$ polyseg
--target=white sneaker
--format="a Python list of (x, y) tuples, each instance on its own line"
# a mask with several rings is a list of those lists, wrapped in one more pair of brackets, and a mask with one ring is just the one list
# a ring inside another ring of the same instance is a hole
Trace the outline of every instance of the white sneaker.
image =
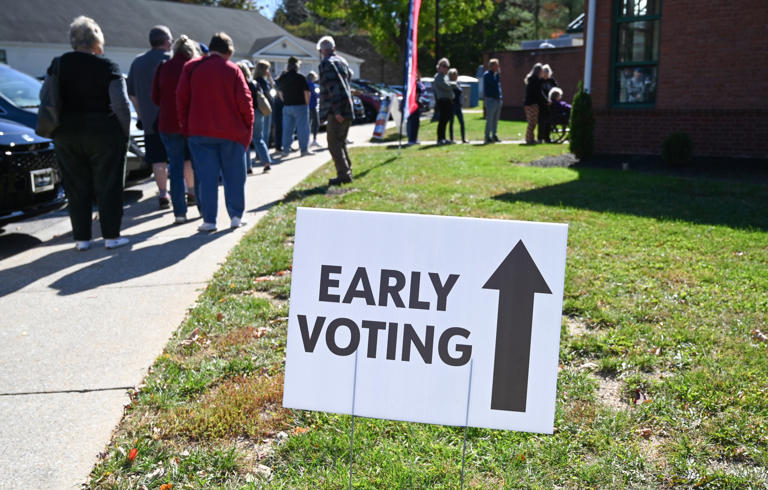
[(105, 249), (114, 249), (125, 245), (129, 243), (129, 239), (124, 237), (119, 237), (115, 239), (105, 239)]
[(175, 216), (174, 223), (177, 224), (181, 224), (186, 223), (187, 219), (186, 216)]
[(243, 226), (247, 224), (247, 221), (241, 219), (243, 218), (239, 217), (233, 217), (231, 220), (231, 228), (238, 228)]
[(310, 146), (314, 147), (318, 147), (322, 146), (316, 141), (313, 141)]
[(216, 224), (214, 223), (210, 223), (204, 222), (196, 229), (200, 232), (211, 232), (216, 230)]
[(76, 250), (80, 251), (84, 251), (88, 250), (91, 246), (91, 244), (90, 240), (85, 240), (87, 241), (76, 241)]

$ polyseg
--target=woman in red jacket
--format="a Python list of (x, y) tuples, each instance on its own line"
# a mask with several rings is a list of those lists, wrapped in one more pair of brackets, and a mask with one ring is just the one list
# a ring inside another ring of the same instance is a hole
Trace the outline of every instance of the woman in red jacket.
[(177, 89), (177, 111), (181, 131), (188, 139), (199, 183), (198, 203), (203, 217), (203, 224), (197, 229), (202, 232), (215, 231), (218, 209), (218, 179), (220, 174), (223, 180), (226, 206), (233, 229), (246, 223), (241, 219), (245, 209), (246, 151), (251, 140), (254, 115), (251, 95), (243, 74), (237, 66), (228, 60), (234, 52), (233, 42), (227, 34), (220, 32), (214, 35), (209, 45), (210, 54), (206, 57), (189, 61), (185, 64)]
[(158, 126), (158, 131), (165, 147), (168, 157), (170, 169), (170, 191), (175, 219), (175, 223), (186, 223), (187, 203), (185, 196), (185, 180), (190, 183), (194, 182), (194, 191), (189, 188), (190, 204), (194, 202), (194, 198), (197, 194), (198, 182), (192, 175), (191, 159), (186, 139), (182, 133), (177, 117), (176, 102), (176, 89), (184, 66), (186, 62), (201, 55), (198, 43), (189, 39), (187, 35), (183, 35), (173, 43), (173, 58), (158, 66), (153, 81), (152, 100), (159, 107)]

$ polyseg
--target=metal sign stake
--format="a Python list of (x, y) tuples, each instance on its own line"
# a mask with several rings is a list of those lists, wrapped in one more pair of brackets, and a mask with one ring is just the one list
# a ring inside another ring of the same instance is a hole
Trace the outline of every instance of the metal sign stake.
[(352, 417), (350, 435), (350, 450), (349, 473), (349, 489), (352, 490), (352, 482), (354, 442), (354, 432), (355, 410), (356, 386), (357, 373), (358, 363), (358, 353), (356, 349), (355, 354), (354, 371), (353, 382), (352, 405), (352, 411), (351, 409)]
[(463, 446), (462, 455), (461, 478), (460, 488), (463, 490), (464, 481), (465, 465), (465, 456), (467, 443), (468, 427), (468, 422), (470, 403), (470, 399), (472, 383), (472, 375), (474, 359), (470, 359), (469, 379), (468, 383), (467, 398), (465, 420), (465, 426)]

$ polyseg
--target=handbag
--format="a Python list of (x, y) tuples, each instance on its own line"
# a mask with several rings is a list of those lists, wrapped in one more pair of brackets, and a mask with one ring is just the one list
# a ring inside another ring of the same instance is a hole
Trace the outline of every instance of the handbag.
[(272, 108), (268, 100), (261, 90), (257, 90), (256, 95), (257, 107), (263, 116), (268, 116), (272, 114)]
[(51, 138), (60, 124), (62, 105), (60, 90), (59, 72), (60, 57), (55, 57), (52, 63), (51, 72), (46, 78), (40, 90), (40, 105), (38, 109), (38, 115), (35, 133), (40, 136), (47, 138)]

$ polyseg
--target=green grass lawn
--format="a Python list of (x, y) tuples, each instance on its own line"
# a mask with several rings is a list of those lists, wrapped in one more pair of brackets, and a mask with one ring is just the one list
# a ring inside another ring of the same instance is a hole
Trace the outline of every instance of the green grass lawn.
[[(380, 147), (354, 150), (355, 183), (330, 190), (324, 185), (332, 174), (329, 164), (298, 186), (244, 238), (212, 280), (138, 390), (104, 459), (92, 470), (90, 488), (159, 488), (173, 482), (173, 488), (338, 488), (347, 486), (350, 416), (286, 410), (280, 406), (296, 205), (558, 222), (570, 224), (554, 435), (543, 435), (481, 429), (469, 429), (465, 483), (472, 488), (656, 488), (660, 487), (763, 488), (768, 484), (768, 342), (764, 341), (768, 318), (768, 188), (753, 184), (585, 168), (543, 168), (523, 164), (544, 155), (565, 151), (565, 146), (408, 147), (401, 156)], [(363, 488), (458, 488), (463, 428), (356, 418), (354, 485)]]
[[(482, 113), (465, 113), (464, 113), (466, 137), (469, 141), (484, 141), (485, 120)], [(499, 138), (503, 140), (508, 140), (521, 141), (525, 139), (525, 131), (527, 123), (519, 121), (510, 121), (500, 120), (497, 128)], [(435, 142), (437, 138), (437, 122), (431, 122), (431, 112), (428, 118), (422, 118), (419, 133), (419, 140), (425, 144), (431, 144)], [(381, 141), (388, 142), (398, 142), (398, 134), (395, 128), (389, 128)], [(454, 140), (460, 143), (461, 139), (460, 127), (458, 120), (454, 120)], [(403, 133), (403, 143), (407, 142), (407, 136)], [(446, 136), (450, 139), (450, 132), (446, 128)]]

